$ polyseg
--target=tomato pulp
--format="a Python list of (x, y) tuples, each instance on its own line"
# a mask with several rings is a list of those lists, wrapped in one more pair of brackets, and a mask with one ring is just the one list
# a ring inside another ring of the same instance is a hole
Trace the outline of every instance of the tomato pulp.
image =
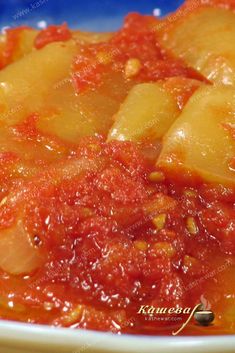
[[(180, 178), (169, 177), (164, 171), (156, 168), (155, 163), (161, 144), (112, 141), (105, 143), (105, 136), (85, 137), (77, 143), (69, 143), (51, 134), (45, 134), (36, 126), (40, 113), (36, 113), (15, 125), (9, 131), (12, 140), (29, 149), (43, 147), (51, 155), (49, 159), (38, 156), (31, 158), (11, 150), (0, 153), (0, 180), (1, 186), (0, 225), (1, 236), (5, 239), (0, 248), (0, 257), (4, 257), (5, 249), (11, 247), (7, 241), (16, 234), (29, 236), (36, 259), (36, 264), (30, 273), (19, 273), (16, 263), (21, 261), (24, 253), (20, 243), (9, 272), (5, 261), (0, 262), (0, 315), (2, 319), (11, 319), (26, 322), (136, 334), (169, 334), (181, 326), (185, 319), (185, 315), (157, 316), (154, 320), (138, 313), (142, 305), (164, 308), (192, 308), (202, 300), (215, 312), (215, 325), (206, 329), (195, 325), (193, 321), (185, 328), (185, 334), (211, 334), (234, 333), (235, 243), (235, 191), (228, 186), (206, 184), (199, 176), (193, 174), (190, 183)], [(132, 83), (161, 81), (173, 95), (181, 110), (200, 83), (209, 81), (161, 48), (152, 29), (156, 24), (157, 19), (134, 14), (128, 17), (123, 28), (106, 42), (80, 45), (77, 55), (72, 64), (72, 76), (76, 94), (94, 91), (117, 73), (124, 76), (126, 62), (133, 58), (139, 61), (140, 70), (130, 79)], [(64, 25), (43, 30), (36, 39), (35, 45), (38, 50), (53, 41), (68, 41), (71, 37), (70, 31)]]

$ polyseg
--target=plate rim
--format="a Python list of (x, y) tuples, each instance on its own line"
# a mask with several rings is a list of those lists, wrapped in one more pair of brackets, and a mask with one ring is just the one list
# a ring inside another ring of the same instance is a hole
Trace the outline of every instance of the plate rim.
[(0, 320), (0, 342), (12, 346), (16, 345), (24, 345), (25, 348), (35, 346), (42, 349), (46, 347), (53, 348), (59, 347), (66, 349), (75, 349), (81, 347), (91, 348), (95, 351), (110, 352), (114, 352), (113, 348), (115, 347), (115, 351), (136, 353), (136, 346), (140, 352), (159, 352), (164, 353), (173, 348), (175, 353), (182, 353), (187, 352), (190, 346), (190, 353), (199, 352), (205, 351), (222, 353), (233, 351), (235, 346), (235, 335), (197, 336), (156, 336), (134, 335), (126, 334), (122, 335), (114, 334), (107, 332), (103, 332), (81, 329), (61, 328), (44, 325), (22, 323), (11, 321)]

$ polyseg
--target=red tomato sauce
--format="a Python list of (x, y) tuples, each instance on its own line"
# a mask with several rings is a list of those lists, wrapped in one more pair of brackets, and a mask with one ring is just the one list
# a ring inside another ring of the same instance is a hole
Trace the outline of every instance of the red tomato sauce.
[[(218, 328), (223, 332), (224, 319), (218, 320), (224, 309), (223, 294), (224, 288), (218, 288), (217, 282), (222, 274), (226, 283), (227, 271), (234, 267), (235, 242), (234, 238), (235, 224), (235, 211), (232, 205), (235, 199), (235, 192), (222, 186), (214, 187), (201, 183), (192, 188), (165, 180), (157, 183), (150, 181), (148, 176), (155, 169), (151, 161), (146, 158), (139, 147), (130, 142), (120, 142), (104, 143), (102, 139), (90, 138), (82, 141), (72, 156), (61, 161), (61, 166), (84, 160), (92, 162), (94, 166), (89, 170), (85, 169), (70, 178), (59, 178), (52, 167), (31, 179), (30, 183), (25, 181), (15, 185), (12, 191), (16, 196), (22, 189), (25, 193), (20, 196), (10, 205), (2, 206), (0, 212), (0, 228), (12, 226), (17, 218), (17, 210), (21, 207), (26, 228), (33, 237), (36, 246), (45, 256), (44, 265), (32, 275), (22, 278), (0, 274), (0, 297), (4, 303), (1, 309), (1, 317), (33, 322), (121, 332), (156, 334), (167, 334), (178, 325), (174, 322), (148, 322), (137, 313), (141, 304), (165, 307), (173, 306), (191, 307), (196, 305), (201, 295), (209, 298), (218, 318), (217, 326), (205, 331), (198, 329), (199, 334), (216, 334)], [(8, 307), (9, 292), (14, 303), (13, 310)], [(193, 328), (189, 326), (184, 332), (191, 333)], [(231, 289), (234, 282), (226, 286)], [(15, 159), (9, 155), (9, 162)]]
[(68, 41), (72, 36), (71, 32), (68, 28), (66, 23), (63, 24), (59, 26), (53, 25), (48, 26), (45, 30), (43, 30), (39, 33), (35, 39), (35, 40), (34, 44), (37, 49), (40, 49), (53, 42), (62, 41)]
[(105, 73), (112, 71), (117, 71), (124, 72), (126, 62), (130, 59), (138, 59), (140, 63), (140, 69), (138, 73), (134, 78), (137, 82), (153, 82), (177, 76), (195, 79), (202, 81), (207, 81), (200, 74), (193, 69), (187, 66), (179, 59), (174, 57), (161, 48), (157, 40), (155, 28), (158, 23), (155, 17), (149, 16), (144, 16), (133, 13), (126, 17), (123, 28), (112, 36), (108, 43), (99, 43), (84, 47), (76, 58), (73, 69), (75, 74), (73, 74), (75, 86), (78, 92), (82, 92), (90, 87), (94, 89), (101, 83)]
[[(197, 326), (193, 320), (184, 330), (184, 334), (217, 334), (234, 333), (235, 207), (235, 190), (226, 186), (205, 184), (197, 175), (192, 175), (193, 184), (181, 178), (179, 169), (171, 178), (155, 168), (155, 159), (150, 152), (154, 153), (156, 146), (130, 142), (105, 142), (105, 137), (100, 136), (83, 138), (78, 144), (70, 144), (50, 135), (42, 134), (37, 127), (38, 114), (36, 113), (11, 128), (14, 140), (26, 145), (30, 151), (31, 146), (43, 146), (57, 155), (54, 161), (44, 161), (42, 157), (37, 160), (27, 160), (31, 174), (19, 175), (19, 163), (24, 160), (21, 155), (11, 151), (0, 153), (0, 181), (2, 201), (0, 205), (0, 229), (4, 230), (15, 226), (20, 216), (35, 248), (40, 253), (42, 265), (30, 274), (17, 276), (0, 271), (0, 317), (24, 322), (125, 333), (154, 335), (170, 334), (179, 328), (185, 320), (185, 315), (166, 317), (160, 316), (153, 320), (147, 320), (146, 316), (138, 314), (141, 306), (192, 308), (202, 300), (211, 306), (216, 318), (214, 325), (207, 328)], [(73, 64), (73, 80), (77, 93), (96, 89), (105, 79), (106, 75), (117, 71), (125, 74), (126, 61), (134, 58), (140, 61), (140, 71), (131, 79), (135, 82), (162, 81), (167, 89), (172, 93), (181, 110), (193, 93), (205, 79), (182, 62), (162, 50), (152, 29), (156, 22), (155, 18), (132, 14), (127, 17), (124, 27), (107, 42), (81, 46)], [(72, 37), (66, 25), (49, 27), (37, 36), (35, 46), (39, 49), (54, 41), (66, 41)]]
[(19, 49), (20, 43), (20, 36), (22, 32), (26, 29), (30, 28), (26, 26), (20, 26), (22, 27), (15, 28), (11, 28), (6, 30), (6, 40), (0, 46), (0, 69), (2, 69), (9, 64), (14, 60), (14, 57)]

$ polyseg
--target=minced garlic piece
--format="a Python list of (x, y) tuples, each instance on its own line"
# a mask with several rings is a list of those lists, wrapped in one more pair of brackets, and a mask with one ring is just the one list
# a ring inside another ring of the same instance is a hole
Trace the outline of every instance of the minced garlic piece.
[(94, 213), (92, 209), (91, 208), (83, 207), (81, 210), (82, 217), (89, 217), (93, 215)]
[(166, 257), (170, 258), (174, 256), (176, 252), (174, 248), (171, 243), (165, 242), (159, 242), (154, 245), (154, 249), (156, 250), (159, 255), (168, 256)]
[(158, 216), (154, 217), (152, 221), (156, 229), (159, 230), (163, 229), (165, 225), (167, 215), (163, 213), (164, 214), (159, 214)]
[(147, 242), (138, 240), (137, 239), (134, 243), (135, 248), (142, 251), (146, 251), (148, 247), (148, 246)]
[(68, 313), (63, 317), (63, 322), (66, 324), (71, 324), (77, 321), (81, 318), (83, 313), (84, 307), (83, 305), (78, 305), (77, 307)]
[(44, 305), (44, 309), (47, 311), (51, 311), (55, 306), (54, 303), (46, 302), (44, 302), (43, 307)]
[(194, 190), (188, 189), (184, 191), (184, 195), (188, 196), (189, 197), (196, 197), (197, 195), (197, 194)]
[(5, 197), (1, 200), (0, 205), (0, 206), (4, 205), (7, 201), (7, 197)]
[(190, 234), (195, 235), (198, 233), (198, 227), (197, 225), (194, 217), (187, 217), (186, 221), (186, 225), (187, 229), (188, 230)]
[(98, 52), (96, 56), (97, 59), (99, 63), (106, 65), (110, 63), (112, 60), (112, 56), (109, 52), (101, 51), (102, 52)]
[(149, 180), (155, 182), (160, 182), (165, 180), (165, 176), (164, 176), (163, 172), (157, 171), (150, 173), (148, 177)]
[(141, 63), (138, 59), (134, 58), (130, 58), (126, 63), (125, 68), (125, 74), (126, 78), (130, 78), (137, 75), (139, 72), (141, 68)]

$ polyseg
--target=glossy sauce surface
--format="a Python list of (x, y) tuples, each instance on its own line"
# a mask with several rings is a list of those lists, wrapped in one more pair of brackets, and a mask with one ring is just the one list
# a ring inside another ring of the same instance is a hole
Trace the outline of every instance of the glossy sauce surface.
[[(5, 67), (0, 75), (2, 104), (0, 146), (0, 318), (20, 321), (124, 333), (159, 335), (169, 334), (178, 329), (187, 318), (183, 314), (153, 319), (137, 314), (142, 304), (170, 308), (192, 308), (202, 301), (215, 312), (215, 324), (206, 328), (196, 325), (193, 320), (184, 330), (184, 334), (230, 334), (235, 332), (235, 194), (234, 181), (222, 183), (215, 182), (213, 167), (205, 180), (198, 170), (185, 169), (185, 156), (178, 149), (166, 155), (166, 160), (172, 162), (169, 167), (162, 155), (167, 135), (155, 137), (155, 111), (145, 133), (139, 132), (140, 138), (126, 142), (125, 129), (122, 141), (113, 139), (110, 130), (117, 127), (114, 123), (120, 116), (120, 105), (127, 104), (129, 95), (134, 86), (149, 83), (143, 89), (160, 89), (163, 99), (167, 99), (174, 122), (198, 89), (213, 86), (213, 82), (162, 43), (159, 39), (165, 29), (162, 20), (149, 16), (129, 14), (121, 31), (110, 35), (88, 34), (70, 31), (66, 25), (50, 27), (39, 33), (30, 29), (19, 29), (7, 37), (0, 66)], [(51, 44), (61, 56), (59, 69), (45, 71), (46, 83), (31, 97), (36, 88), (22, 84), (26, 91), (22, 93), (16, 88), (12, 95), (14, 64), (28, 70), (27, 56), (40, 55), (48, 67), (53, 66), (48, 58)], [(234, 142), (233, 107), (229, 106), (227, 110), (232, 118), (226, 122), (226, 132)], [(17, 101), (15, 111), (11, 106), (12, 99)], [(165, 124), (161, 118), (157, 124)], [(231, 3), (224, 1), (222, 7)]]

